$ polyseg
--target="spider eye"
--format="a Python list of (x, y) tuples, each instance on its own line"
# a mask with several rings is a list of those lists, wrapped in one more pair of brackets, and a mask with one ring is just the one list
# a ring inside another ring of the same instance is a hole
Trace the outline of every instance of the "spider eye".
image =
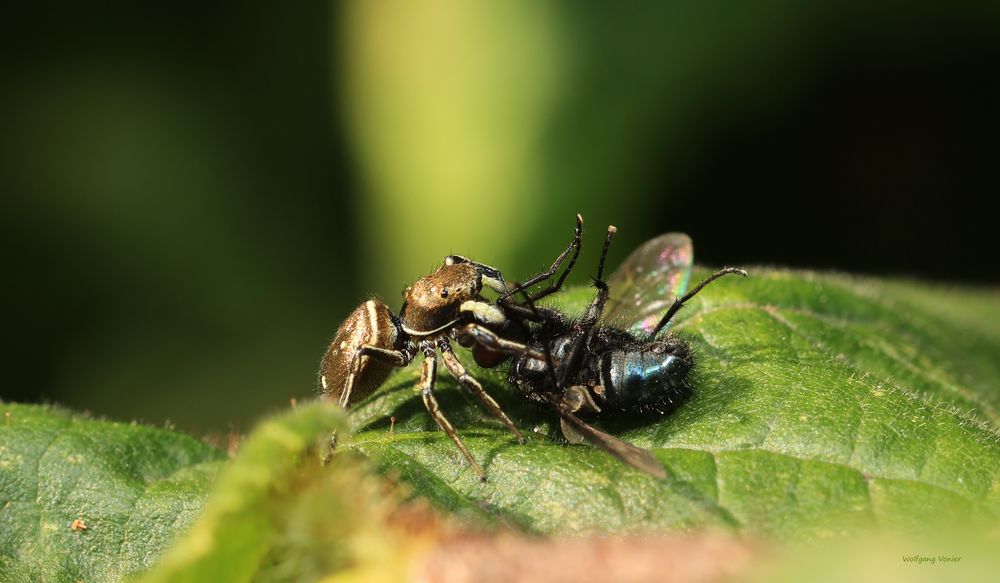
[(448, 289), (443, 289), (440, 294), (442, 298), (447, 298), (449, 294), (449, 293)]

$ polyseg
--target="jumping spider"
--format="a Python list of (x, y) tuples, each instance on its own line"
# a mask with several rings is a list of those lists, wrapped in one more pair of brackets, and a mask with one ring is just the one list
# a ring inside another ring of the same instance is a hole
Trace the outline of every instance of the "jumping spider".
[[(369, 395), (386, 381), (393, 369), (408, 366), (419, 353), (424, 355), (419, 387), (423, 402), (432, 418), (454, 443), (481, 479), (485, 481), (485, 474), (440, 409), (434, 393), (439, 353), (448, 372), (523, 443), (523, 435), (497, 403), (467, 371), (453, 351), (451, 340), (477, 351), (477, 360), (492, 355), (507, 355), (524, 352), (536, 358), (544, 358), (542, 353), (506, 338), (494, 331), (504, 327), (512, 317), (530, 320), (537, 319), (537, 311), (510, 300), (511, 296), (552, 278), (569, 258), (566, 268), (555, 283), (529, 297), (536, 300), (558, 291), (573, 268), (581, 249), (583, 218), (578, 214), (573, 240), (547, 270), (516, 286), (508, 286), (497, 269), (458, 255), (446, 256), (443, 265), (429, 275), (419, 279), (404, 291), (404, 303), (398, 315), (394, 315), (383, 301), (373, 298), (358, 306), (340, 326), (321, 362), (319, 381), (323, 397), (337, 402), (345, 408)], [(495, 304), (481, 296), (484, 286), (500, 294)]]

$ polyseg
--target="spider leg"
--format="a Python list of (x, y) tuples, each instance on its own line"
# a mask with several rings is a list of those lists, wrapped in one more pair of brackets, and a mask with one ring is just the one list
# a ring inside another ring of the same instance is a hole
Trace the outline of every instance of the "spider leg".
[(525, 344), (500, 337), (497, 333), (482, 325), (475, 323), (470, 323), (454, 332), (455, 339), (464, 345), (478, 344), (493, 352), (511, 356), (524, 355), (538, 359), (544, 358), (543, 354)]
[[(372, 345), (362, 345), (356, 349), (352, 357), (350, 370), (345, 381), (344, 387), (338, 399), (338, 403), (346, 409), (351, 403), (351, 398), (356, 381), (361, 372), (362, 365), (366, 357), (398, 367), (405, 367), (411, 362), (413, 357), (412, 353), (401, 350), (391, 350)], [(324, 389), (326, 381), (323, 377)]]
[[(351, 399), (357, 379), (361, 373), (362, 365), (366, 357), (398, 367), (405, 367), (412, 361), (413, 355), (410, 349), (402, 350), (391, 350), (372, 345), (362, 345), (355, 350), (351, 360), (350, 368), (341, 393), (337, 400), (338, 404), (346, 409), (351, 403)], [(325, 465), (331, 461), (337, 446), (337, 434), (335, 430), (330, 436), (329, 445), (322, 460)], [(329, 390), (325, 376), (320, 376), (324, 394)]]
[(482, 481), (486, 481), (485, 475), (482, 468), (474, 458), (463, 443), (452, 425), (443, 414), (435, 397), (434, 392), (437, 364), (437, 358), (433, 347), (428, 346), (424, 348), (424, 358), (421, 375), (420, 386), (422, 398), (425, 406), (431, 416), (437, 424), (453, 442)]
[(505, 292), (508, 288), (500, 271), (495, 268), (460, 255), (448, 255), (444, 261), (445, 265), (450, 265), (462, 263), (467, 263), (477, 268), (482, 278), (483, 283), (499, 293)]
[(478, 398), (493, 416), (505, 424), (516, 437), (520, 444), (524, 443), (523, 435), (494, 399), (489, 395), (478, 381), (467, 373), (465, 368), (454, 353), (452, 348), (446, 339), (438, 344), (444, 363), (448, 371), (457, 381)]
[(503, 310), (521, 319), (536, 322), (542, 322), (548, 320), (562, 318), (561, 314), (556, 310), (544, 307), (536, 307), (533, 311), (523, 304), (505, 303), (502, 306)]

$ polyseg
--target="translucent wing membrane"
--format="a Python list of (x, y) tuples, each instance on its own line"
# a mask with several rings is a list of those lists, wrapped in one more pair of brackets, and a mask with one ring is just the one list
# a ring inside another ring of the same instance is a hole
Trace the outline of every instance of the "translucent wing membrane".
[(690, 278), (693, 260), (693, 247), (690, 237), (682, 233), (667, 233), (650, 240), (639, 247), (624, 261), (609, 279), (610, 297), (602, 320), (623, 326), (634, 332), (649, 334), (675, 299), (686, 292)]
[(654, 477), (662, 479), (667, 477), (666, 470), (653, 454), (649, 451), (635, 446), (596, 428), (581, 420), (564, 405), (557, 405), (556, 409), (561, 416), (564, 433), (568, 424), (571, 430), (566, 437), (578, 436), (621, 461)]

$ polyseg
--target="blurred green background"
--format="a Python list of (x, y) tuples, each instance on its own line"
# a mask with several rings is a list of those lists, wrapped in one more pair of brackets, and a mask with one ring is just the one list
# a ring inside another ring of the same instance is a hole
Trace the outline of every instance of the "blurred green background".
[(339, 3), (175, 2), (160, 6), (119, 2), (15, 7), (6, 18), (0, 117), (0, 180), (4, 278), (4, 399), (57, 402), (116, 418), (174, 422), (188, 431), (214, 432), (247, 427), (255, 418), (312, 394), (318, 358), (346, 313), (373, 292), (397, 309), (402, 286), (433, 269), (447, 253), (462, 253), (499, 266), (513, 280), (540, 269), (570, 239), (575, 211), (587, 218), (586, 253), (575, 281), (586, 282), (605, 224), (619, 225), (612, 266), (642, 240), (673, 229), (693, 235), (699, 262), (718, 265), (761, 263), (996, 284), (994, 221), (985, 204), (999, 192), (1000, 6), (995, 3), (829, 2), (659, 2), (637, 5), (585, 2), (356, 2)]

